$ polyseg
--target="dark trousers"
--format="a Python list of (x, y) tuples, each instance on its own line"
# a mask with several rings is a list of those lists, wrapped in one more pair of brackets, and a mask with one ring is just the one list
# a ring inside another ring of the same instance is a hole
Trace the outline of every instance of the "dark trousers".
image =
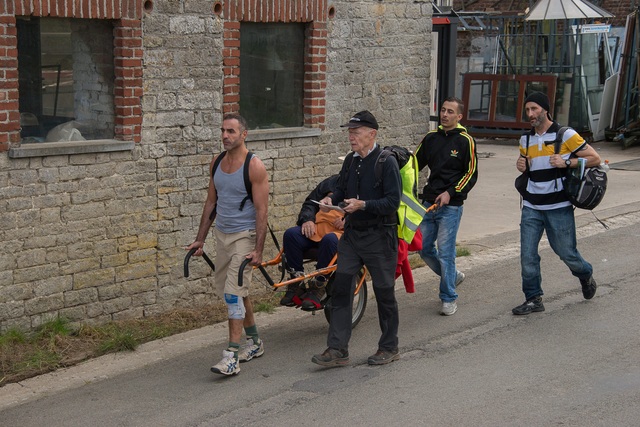
[(356, 230), (348, 227), (338, 245), (338, 266), (332, 286), (331, 305), (331, 319), (327, 341), (328, 347), (347, 351), (351, 333), (352, 308), (355, 286), (353, 278), (364, 264), (367, 268), (371, 276), (378, 309), (379, 324), (382, 333), (378, 345), (379, 350), (396, 350), (398, 346), (398, 330), (399, 320), (398, 307), (394, 291), (398, 244), (396, 227), (381, 227), (365, 230)]
[(303, 262), (304, 257), (303, 255), (305, 251), (314, 248), (318, 248), (316, 269), (322, 268), (328, 266), (337, 250), (338, 242), (338, 238), (335, 233), (330, 233), (324, 236), (319, 243), (311, 240), (303, 235), (300, 226), (295, 226), (286, 230), (283, 237), (283, 248), (288, 267), (296, 271), (304, 271)]

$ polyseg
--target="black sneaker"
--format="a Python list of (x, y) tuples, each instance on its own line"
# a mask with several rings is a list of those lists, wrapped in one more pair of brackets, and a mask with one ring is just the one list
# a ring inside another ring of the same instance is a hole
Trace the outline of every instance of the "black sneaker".
[(345, 351), (331, 348), (327, 348), (322, 354), (314, 355), (311, 361), (319, 365), (327, 367), (344, 366), (349, 363), (349, 356), (348, 351)]
[(546, 310), (542, 302), (542, 298), (539, 296), (528, 300), (524, 303), (512, 309), (512, 313), (515, 315), (525, 315), (529, 314), (533, 312), (541, 312)]
[(376, 353), (368, 358), (368, 365), (382, 365), (390, 363), (396, 360), (399, 360), (400, 356), (398, 349), (392, 350), (383, 350), (379, 349)]
[(592, 298), (595, 295), (597, 287), (596, 281), (594, 280), (592, 276), (591, 276), (586, 280), (582, 280), (581, 278), (580, 282), (582, 287), (582, 291), (584, 298), (588, 300)]

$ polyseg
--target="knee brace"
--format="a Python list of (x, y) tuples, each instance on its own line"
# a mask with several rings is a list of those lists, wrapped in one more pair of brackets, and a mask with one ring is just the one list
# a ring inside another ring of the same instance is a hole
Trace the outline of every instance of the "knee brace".
[(228, 310), (228, 318), (235, 320), (244, 320), (246, 311), (242, 298), (236, 295), (224, 293), (224, 297)]

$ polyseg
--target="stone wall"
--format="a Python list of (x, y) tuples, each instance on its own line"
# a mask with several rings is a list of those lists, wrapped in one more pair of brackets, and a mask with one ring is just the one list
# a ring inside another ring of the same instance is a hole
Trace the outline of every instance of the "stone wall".
[[(14, 159), (0, 152), (0, 235), (5, 249), (0, 254), (0, 332), (15, 327), (28, 330), (55, 316), (64, 316), (76, 322), (99, 323), (124, 318), (148, 316), (180, 306), (193, 306), (214, 301), (211, 271), (204, 263), (194, 263), (188, 280), (183, 277), (184, 248), (195, 238), (208, 183), (208, 166), (213, 154), (221, 150), (219, 135), (223, 108), (223, 19), (213, 13), (212, 1), (155, 1), (142, 20), (144, 59), (141, 140), (132, 151), (63, 155)], [(248, 146), (266, 163), (270, 181), (269, 220), (278, 236), (295, 221), (301, 202), (318, 181), (340, 170), (338, 156), (348, 152), (346, 132), (338, 126), (362, 108), (373, 111), (381, 125), (379, 142), (384, 145), (397, 144), (415, 148), (428, 127), (431, 3), (400, 0), (332, 1), (336, 14), (327, 21), (326, 128), (284, 132), (250, 132)], [(269, 243), (264, 257), (274, 256), (274, 247)]]

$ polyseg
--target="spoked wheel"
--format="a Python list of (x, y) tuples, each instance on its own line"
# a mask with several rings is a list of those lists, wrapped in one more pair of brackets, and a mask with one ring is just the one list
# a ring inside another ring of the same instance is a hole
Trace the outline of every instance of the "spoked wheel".
[[(367, 284), (365, 278), (360, 288), (354, 296), (352, 311), (352, 328), (355, 328), (362, 318), (364, 314), (367, 302)], [(330, 323), (331, 311), (331, 298), (329, 297), (324, 306), (324, 312), (327, 322)], [(355, 277), (356, 283), (359, 283), (365, 271), (360, 270)]]

